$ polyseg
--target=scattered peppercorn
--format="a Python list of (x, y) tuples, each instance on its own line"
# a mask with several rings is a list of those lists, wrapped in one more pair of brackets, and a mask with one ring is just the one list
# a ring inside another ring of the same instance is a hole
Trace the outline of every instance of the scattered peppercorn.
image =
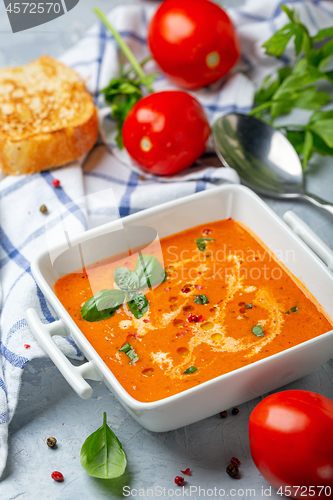
[(188, 293), (192, 290), (191, 289), (190, 287), (186, 287), (186, 286), (182, 288), (181, 292), (184, 293)]
[(229, 464), (226, 469), (227, 474), (231, 477), (234, 478), (236, 478), (239, 472), (237, 465), (231, 464)]
[(239, 409), (237, 408), (233, 408), (232, 411), (232, 415), (237, 415), (239, 413)]
[(198, 323), (198, 322), (202, 322), (203, 320), (203, 316), (201, 315), (189, 314), (188, 318), (187, 318), (189, 322)]
[(227, 411), (223, 411), (221, 412), (220, 413), (220, 417), (224, 419), (225, 418), (227, 417)]
[(176, 476), (174, 480), (175, 484), (179, 485), (177, 486), (181, 486), (183, 485), (185, 480), (184, 479), (183, 477), (177, 476)]
[(58, 482), (62, 482), (64, 481), (64, 477), (62, 473), (58, 471), (54, 471), (51, 475), (52, 479), (53, 479)]
[(46, 206), (44, 205), (43, 204), (40, 208), (40, 212), (45, 213), (49, 212), (48, 211)]
[(57, 179), (53, 179), (52, 182), (53, 186), (58, 188), (59, 186), (60, 188), (60, 181)]
[(31, 346), (28, 344), (24, 344), (24, 348), (27, 349), (29, 349)]
[(241, 465), (241, 463), (237, 458), (233, 457), (232, 457), (230, 461), (231, 461), (232, 464), (237, 466)]
[(55, 446), (57, 442), (56, 438), (52, 437), (48, 437), (46, 441), (46, 444), (51, 448), (55, 447)]

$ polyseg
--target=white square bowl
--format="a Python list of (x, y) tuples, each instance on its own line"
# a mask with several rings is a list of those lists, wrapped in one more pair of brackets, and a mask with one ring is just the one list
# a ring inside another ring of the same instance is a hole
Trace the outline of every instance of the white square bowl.
[[(88, 341), (55, 295), (53, 287), (60, 274), (53, 268), (48, 251), (38, 256), (32, 264), (32, 273), (45, 296), (61, 319), (48, 325), (42, 324), (35, 310), (28, 310), (26, 316), (30, 327), (37, 339), (76, 392), (83, 398), (89, 397), (93, 391), (85, 379), (102, 380), (124, 407), (141, 425), (149, 430), (159, 432), (175, 429), (203, 419), (271, 391), (306, 375), (328, 361), (333, 354), (333, 330), (313, 339), (279, 353), (213, 379), (180, 393), (155, 402), (145, 403), (136, 400), (127, 393)], [(160, 238), (173, 234), (198, 225), (231, 217), (246, 224), (280, 259), (293, 275), (301, 281), (331, 317), (333, 317), (333, 276), (318, 258), (254, 192), (244, 186), (228, 185), (195, 194), (125, 217), (121, 221), (125, 229), (131, 226), (147, 226), (156, 229)], [(86, 243), (85, 264), (120, 253), (124, 248), (112, 242), (112, 231), (120, 229), (119, 220), (89, 231), (76, 238), (72, 244)], [(52, 340), (53, 335), (71, 336), (89, 361), (75, 368)], [(81, 267), (75, 259), (67, 259), (67, 272), (72, 272)], [(295, 259), (288, 259), (292, 251)]]

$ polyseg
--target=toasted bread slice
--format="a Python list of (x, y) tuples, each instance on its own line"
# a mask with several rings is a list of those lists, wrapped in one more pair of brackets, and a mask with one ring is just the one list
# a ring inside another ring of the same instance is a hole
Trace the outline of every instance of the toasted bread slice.
[(97, 141), (98, 129), (97, 111), (91, 97), (85, 88), (85, 84), (74, 70), (48, 56), (44, 56), (22, 67), (0, 69), (0, 167), (3, 172), (9, 174), (30, 174), (53, 167), (61, 166), (78, 158), (89, 151)]

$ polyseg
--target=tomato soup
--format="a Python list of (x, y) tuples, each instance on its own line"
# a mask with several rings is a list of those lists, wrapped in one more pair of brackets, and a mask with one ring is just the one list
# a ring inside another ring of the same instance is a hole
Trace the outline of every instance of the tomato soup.
[[(55, 284), (55, 293), (76, 324), (127, 392), (138, 401), (147, 402), (156, 401), (178, 393), (221, 375), (282, 351), (332, 330), (332, 321), (305, 288), (243, 223), (229, 219), (198, 226), (160, 240), (167, 280), (152, 289), (143, 290), (150, 307), (140, 318), (134, 316), (125, 301), (109, 318), (93, 322), (82, 319), (81, 308), (97, 291), (116, 288), (113, 271), (119, 266), (135, 271), (138, 254), (123, 258), (119, 256), (103, 260), (84, 269), (60, 278)], [(284, 260), (296, 258), (291, 252)], [(93, 280), (94, 294), (90, 287)]]

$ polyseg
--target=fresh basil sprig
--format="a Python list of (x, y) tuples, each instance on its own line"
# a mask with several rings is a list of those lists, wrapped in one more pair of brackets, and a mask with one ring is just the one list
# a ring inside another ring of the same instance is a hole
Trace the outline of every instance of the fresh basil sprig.
[(301, 157), (304, 170), (314, 151), (322, 155), (333, 155), (333, 111), (320, 111), (321, 107), (333, 101), (327, 92), (319, 91), (317, 85), (320, 80), (325, 80), (329, 84), (333, 84), (333, 71), (327, 68), (333, 54), (333, 27), (322, 29), (315, 36), (311, 37), (306, 26), (300, 22), (298, 14), (282, 4), (281, 8), (287, 15), (290, 22), (274, 34), (264, 45), (267, 54), (279, 58), (283, 55), (289, 41), (293, 39), (295, 47), (296, 62), (293, 66), (289, 66), (279, 69), (275, 78), (270, 76), (266, 77), (255, 96), (255, 106), (250, 113), (268, 122), (275, 127), (274, 120), (281, 115), (290, 113), (294, 108), (298, 108), (313, 111), (308, 123), (306, 124), (282, 126), (278, 127), (285, 130), (288, 139)]
[(124, 474), (127, 463), (126, 456), (123, 450), (120, 442), (116, 436), (107, 424), (107, 417), (104, 411), (103, 418), (103, 422), (102, 426), (90, 435), (83, 444), (80, 455), (80, 462), (85, 471), (91, 476), (103, 479), (111, 479), (116, 478)]
[(117, 290), (113, 289), (109, 290), (105, 289), (107, 290), (102, 290), (88, 300), (84, 305), (81, 310), (81, 314), (82, 318), (88, 321), (93, 322), (100, 321), (108, 318), (113, 316), (116, 310), (123, 304), (125, 297), (125, 292), (122, 290)]
[(123, 267), (117, 267), (114, 272), (114, 279), (120, 290), (111, 289), (102, 290), (88, 300), (81, 309), (81, 315), (84, 320), (91, 322), (100, 321), (111, 317), (115, 312), (123, 303), (125, 299), (130, 310), (138, 320), (149, 310), (149, 303), (144, 294), (139, 290), (150, 288), (158, 285), (165, 281), (167, 277), (167, 273), (156, 257), (154, 256), (140, 254), (136, 266), (135, 272)]

